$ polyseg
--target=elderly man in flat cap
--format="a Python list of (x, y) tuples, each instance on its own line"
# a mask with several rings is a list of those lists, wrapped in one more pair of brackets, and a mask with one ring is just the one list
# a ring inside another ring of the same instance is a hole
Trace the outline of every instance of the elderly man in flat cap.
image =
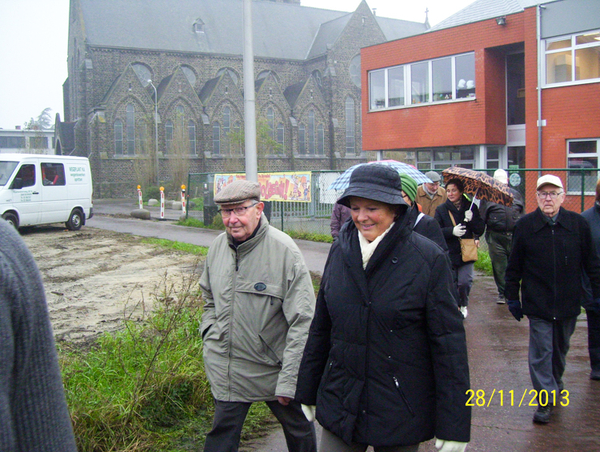
[(238, 179), (224, 187), (214, 198), (219, 206), (226, 232), (217, 237), (210, 247), (200, 282), (205, 301), (201, 325), (205, 371), (210, 383), (215, 405), (213, 428), (206, 436), (204, 452), (237, 452), (244, 420), (252, 403), (264, 401), (282, 425), (290, 452), (316, 452), (316, 437), (313, 423), (307, 420), (299, 403), (294, 400), (298, 371), (315, 306), (314, 291), (308, 269), (298, 247), (288, 235), (270, 226), (263, 212), (264, 204), (260, 200), (260, 187), (258, 183)]
[(441, 177), (436, 171), (429, 171), (424, 174), (433, 182), (423, 184), (418, 187), (415, 199), (414, 199), (421, 207), (424, 214), (434, 217), (435, 213), (437, 207), (445, 202), (447, 198), (446, 190), (440, 186)]

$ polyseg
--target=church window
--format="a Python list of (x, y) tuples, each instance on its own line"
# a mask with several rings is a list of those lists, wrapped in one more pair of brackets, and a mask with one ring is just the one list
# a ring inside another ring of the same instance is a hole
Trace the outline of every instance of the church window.
[(123, 155), (123, 124), (121, 120), (116, 120), (114, 124), (114, 132), (115, 154), (117, 155)]
[(214, 124), (213, 122), (213, 154), (216, 155), (220, 155), (220, 136), (221, 128), (219, 123), (215, 122)]
[(126, 108), (126, 124), (127, 146), (127, 151), (128, 155), (135, 155), (135, 112), (133, 104), (128, 104)]
[(348, 96), (345, 102), (345, 108), (346, 140), (346, 154), (355, 153), (356, 144), (355, 139), (355, 104), (354, 99)]

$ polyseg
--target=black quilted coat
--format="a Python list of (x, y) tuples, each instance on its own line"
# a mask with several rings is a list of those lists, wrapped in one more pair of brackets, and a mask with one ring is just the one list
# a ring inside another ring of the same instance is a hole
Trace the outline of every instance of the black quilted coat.
[(411, 231), (406, 218), (400, 218), (381, 242), (364, 270), (356, 228), (352, 222), (347, 222), (331, 249), (324, 272), (315, 314), (299, 371), (296, 399), (306, 405), (316, 405), (316, 418), (322, 426), (348, 443), (352, 441), (375, 446), (392, 446), (416, 444), (436, 436), (441, 439), (468, 442), (470, 434), (470, 408), (466, 406), (469, 377), (465, 335), (454, 292), (450, 264), (446, 253), (429, 240)]

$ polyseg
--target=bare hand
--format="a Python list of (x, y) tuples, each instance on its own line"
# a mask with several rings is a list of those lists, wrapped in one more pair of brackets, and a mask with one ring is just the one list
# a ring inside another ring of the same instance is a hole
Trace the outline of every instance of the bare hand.
[(277, 396), (278, 401), (281, 405), (286, 406), (287, 406), (292, 399), (288, 397), (285, 397)]

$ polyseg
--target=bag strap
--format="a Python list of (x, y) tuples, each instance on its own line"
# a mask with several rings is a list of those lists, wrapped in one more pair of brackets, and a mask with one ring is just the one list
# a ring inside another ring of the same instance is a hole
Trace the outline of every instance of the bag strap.
[(453, 226), (456, 226), (456, 223), (452, 213), (449, 209), (448, 212), (451, 220), (453, 224)]

